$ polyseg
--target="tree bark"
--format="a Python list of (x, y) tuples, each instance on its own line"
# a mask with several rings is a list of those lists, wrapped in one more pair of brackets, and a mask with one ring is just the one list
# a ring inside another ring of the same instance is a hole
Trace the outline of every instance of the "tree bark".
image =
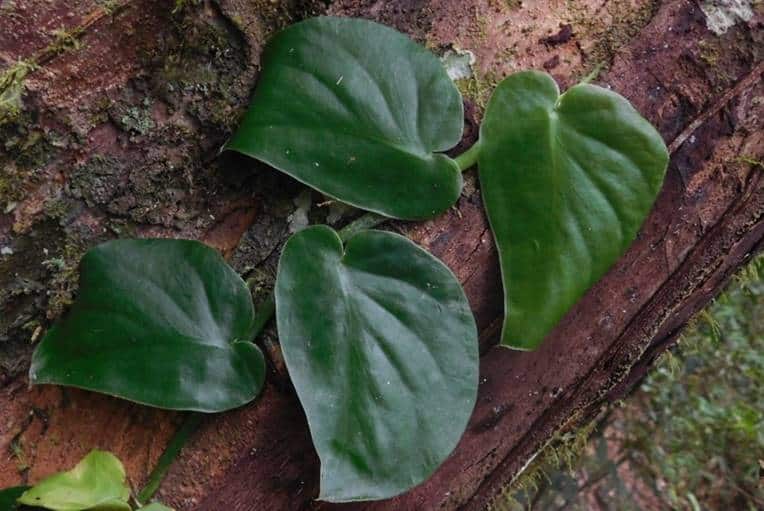
[[(263, 342), (270, 359), (268, 383), (260, 399), (245, 408), (209, 418), (173, 468), (161, 491), (161, 499), (180, 510), (327, 509), (483, 509), (555, 434), (581, 424), (634, 385), (685, 324), (764, 243), (764, 104), (762, 6), (735, 14), (706, 1), (602, 0), (409, 0), (272, 1), (268, 0), (173, 1), (20, 0), (0, 3), (0, 67), (18, 72), (0, 88), (0, 405), (0, 487), (27, 482), (68, 467), (94, 447), (111, 450), (125, 461), (131, 483), (140, 486), (177, 425), (180, 416), (81, 391), (51, 387), (29, 388), (25, 373), (33, 345), (76, 293), (76, 264), (87, 247), (116, 236), (168, 236), (200, 239), (220, 249), (261, 295), (271, 284), (280, 246), (289, 234), (297, 197), (305, 188), (279, 173), (241, 157), (217, 157), (217, 150), (242, 116), (256, 78), (260, 52), (269, 34), (295, 20), (322, 12), (371, 18), (393, 26), (440, 53), (450, 48), (468, 49), (476, 55), (475, 77), (463, 82), (467, 114), (462, 149), (476, 140), (478, 118), (494, 83), (513, 70), (546, 68), (565, 89), (602, 65), (595, 82), (625, 95), (660, 131), (672, 151), (670, 167), (659, 199), (631, 249), (561, 322), (538, 351), (523, 353), (495, 347), (501, 319), (501, 286), (495, 249), (483, 211), (474, 170), (466, 174), (466, 188), (456, 208), (432, 222), (391, 224), (445, 261), (462, 281), (479, 325), (482, 351), (480, 397), (467, 432), (454, 453), (429, 481), (392, 501), (338, 505), (315, 502), (319, 467), (303, 414), (288, 380), (272, 329)], [(336, 220), (338, 208), (313, 206), (308, 214), (314, 223)]]

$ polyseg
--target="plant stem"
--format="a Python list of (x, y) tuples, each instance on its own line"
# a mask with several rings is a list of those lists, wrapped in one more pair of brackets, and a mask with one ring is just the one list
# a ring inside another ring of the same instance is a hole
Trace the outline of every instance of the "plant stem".
[(256, 309), (254, 323), (254, 334), (252, 340), (253, 342), (259, 337), (267, 323), (268, 323), (275, 313), (275, 300), (273, 292), (270, 292), (266, 299), (259, 303)]
[[(375, 213), (367, 212), (338, 231), (338, 235), (344, 242), (357, 233), (363, 230), (372, 228), (388, 220), (388, 218)], [(254, 334), (252, 340), (253, 343), (259, 337), (267, 323), (271, 320), (275, 313), (275, 299), (272, 291), (269, 296), (257, 305), (255, 314), (254, 325)]]
[[(183, 422), (172, 438), (152, 471), (146, 484), (135, 499), (142, 506), (147, 504), (157, 491), (170, 467), (192, 435), (198, 428), (203, 418), (203, 414), (191, 412), (187, 414)], [(275, 313), (275, 301), (272, 291), (265, 300), (259, 303), (255, 313), (253, 342), (262, 332)]]
[(345, 242), (354, 235), (360, 231), (372, 228), (388, 220), (388, 218), (375, 213), (366, 213), (355, 220), (338, 231), (339, 237)]
[(454, 159), (458, 166), (460, 171), (464, 172), (476, 164), (480, 151), (480, 141), (478, 141), (464, 152), (455, 158)]
[(580, 84), (587, 84), (594, 80), (600, 73), (603, 67), (603, 63), (601, 62), (595, 65), (594, 69), (581, 80)]
[(188, 413), (183, 422), (172, 438), (152, 471), (146, 484), (136, 498), (139, 504), (143, 506), (149, 502), (159, 488), (171, 465), (189, 439), (198, 428), (202, 421), (203, 415), (199, 413)]

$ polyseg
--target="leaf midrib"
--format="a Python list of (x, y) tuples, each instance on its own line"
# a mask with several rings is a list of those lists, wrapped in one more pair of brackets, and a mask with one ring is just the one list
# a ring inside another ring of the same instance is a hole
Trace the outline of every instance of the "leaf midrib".
[[(357, 129), (356, 133), (343, 133), (336, 131), (331, 132), (332, 134), (358, 140), (362, 140), (389, 147), (399, 152), (424, 161), (432, 161), (436, 155), (447, 156), (444, 151), (433, 151), (421, 147), (411, 147), (404, 145), (379, 137), (372, 135), (365, 131), (358, 131)], [(274, 128), (287, 129), (312, 133), (321, 133), (325, 132), (318, 127), (306, 127), (301, 125), (285, 123), (286, 122), (274, 123), (270, 122), (266, 124), (257, 123), (256, 126), (263, 136), (267, 135), (267, 130)], [(418, 152), (414, 149), (422, 149)], [(364, 135), (359, 137), (358, 133)]]

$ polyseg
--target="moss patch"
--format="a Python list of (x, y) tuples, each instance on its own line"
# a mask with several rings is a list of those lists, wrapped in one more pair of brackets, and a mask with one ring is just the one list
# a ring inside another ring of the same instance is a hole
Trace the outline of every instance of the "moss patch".
[(0, 126), (16, 120), (21, 112), (23, 107), (22, 97), (24, 90), (24, 80), (34, 66), (25, 62), (19, 62), (0, 73)]
[(634, 9), (629, 2), (607, 2), (604, 7), (606, 18), (610, 16), (610, 21), (604, 22), (602, 16), (592, 16), (586, 8), (577, 8), (571, 4), (572, 12), (571, 20), (576, 32), (583, 34), (589, 39), (597, 42), (592, 48), (585, 50), (590, 65), (583, 75), (588, 75), (597, 66), (608, 67), (619, 50), (635, 37), (652, 19), (661, 5), (661, 0), (651, 0), (638, 9)]
[[(565, 432), (559, 432), (537, 453), (530, 463), (526, 466), (488, 507), (489, 511), (520, 511), (526, 508), (526, 504), (539, 489), (542, 483), (548, 480), (548, 472), (561, 470), (574, 470), (577, 461), (586, 448), (589, 439), (599, 423), (599, 419), (595, 419), (581, 427)], [(569, 423), (574, 424), (577, 422), (574, 417)]]
[(493, 91), (502, 79), (493, 74), (488, 74), (483, 77), (475, 69), (473, 76), (469, 78), (456, 80), (455, 82), (462, 95), (474, 102), (480, 111), (480, 117), (485, 109)]

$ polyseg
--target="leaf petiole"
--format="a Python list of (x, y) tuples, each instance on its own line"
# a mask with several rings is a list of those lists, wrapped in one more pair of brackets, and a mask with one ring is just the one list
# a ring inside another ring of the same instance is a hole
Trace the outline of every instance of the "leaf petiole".
[(192, 435), (196, 432), (202, 421), (203, 415), (199, 413), (188, 413), (184, 419), (183, 422), (170, 441), (151, 473), (146, 484), (136, 497), (137, 502), (142, 506), (147, 505), (149, 501), (154, 495), (159, 488), (167, 473), (170, 467)]
[(373, 228), (388, 220), (389, 218), (378, 214), (369, 212), (362, 215), (338, 231), (338, 235), (344, 243), (354, 235), (361, 231)]
[(461, 172), (463, 172), (467, 170), (476, 164), (480, 153), (480, 141), (476, 141), (471, 147), (461, 154), (454, 158), (454, 160), (458, 166)]
[(598, 77), (604, 66), (603, 62), (598, 62), (595, 66), (581, 81), (580, 84), (588, 84)]
[[(192, 435), (198, 428), (201, 423), (202, 415), (198, 413), (189, 413), (168, 444), (164, 452), (160, 457), (155, 467), (152, 471), (146, 484), (136, 497), (137, 503), (142, 506), (146, 506), (160, 486), (170, 467)], [(258, 304), (254, 319), (252, 343), (258, 338), (267, 324), (273, 317), (275, 313), (275, 302), (273, 293), (270, 293), (266, 299)]]
[[(367, 212), (338, 231), (338, 234), (344, 243), (358, 232), (372, 228), (390, 219), (375, 213)], [(270, 293), (267, 298), (257, 305), (255, 315), (252, 342), (255, 342), (262, 332), (267, 323), (272, 319), (275, 314), (275, 303), (274, 294)]]
[(264, 300), (257, 305), (255, 314), (253, 331), (255, 332), (251, 339), (253, 343), (261, 335), (263, 330), (267, 324), (275, 314), (275, 302), (273, 293), (271, 292)]

